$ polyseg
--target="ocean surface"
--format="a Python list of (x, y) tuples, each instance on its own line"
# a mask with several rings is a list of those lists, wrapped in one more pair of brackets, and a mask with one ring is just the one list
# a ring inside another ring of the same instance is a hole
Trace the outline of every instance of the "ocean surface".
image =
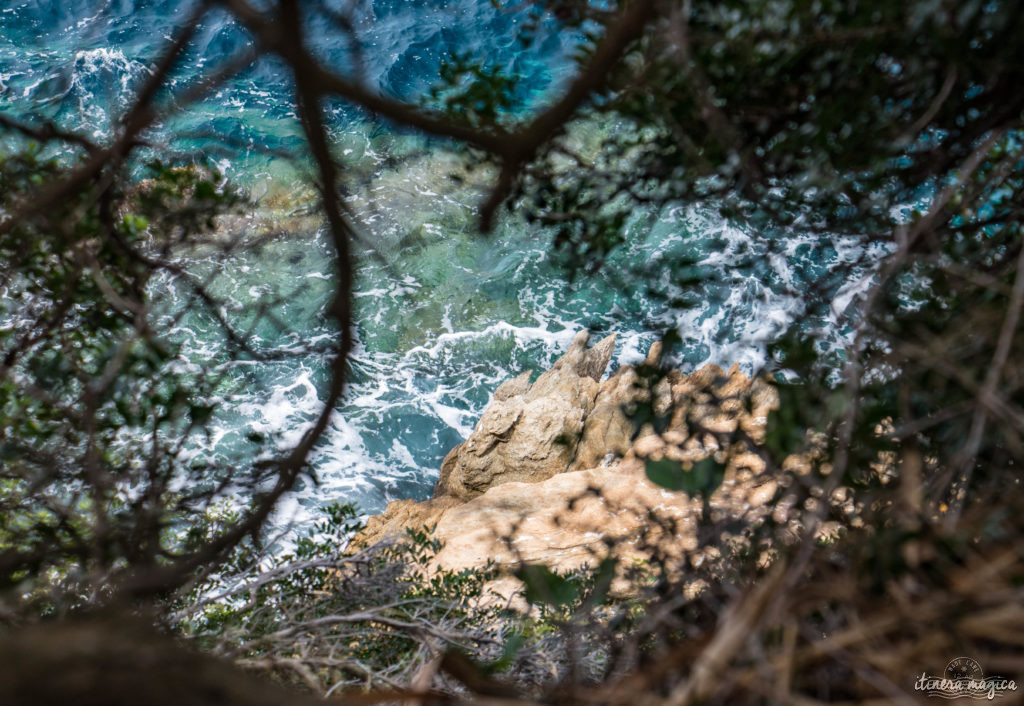
[[(366, 512), (379, 512), (390, 499), (428, 497), (445, 453), (467, 436), (499, 383), (527, 369), (543, 370), (562, 353), (578, 328), (620, 335), (612, 366), (638, 361), (664, 329), (676, 329), (683, 343), (674, 362), (687, 371), (707, 362), (753, 371), (763, 363), (767, 343), (804, 312), (800, 292), (864, 254), (857, 242), (765, 232), (723, 221), (709, 204), (680, 204), (634, 218), (627, 242), (596, 275), (570, 277), (549, 249), (552, 236), (509, 213), (487, 237), (477, 233), (475, 214), (488, 174), (467, 168), (445, 143), (399, 130), (341, 103), (329, 106), (330, 127), (360, 234), (355, 302), (357, 341), (347, 394), (314, 458), (317, 484), (306, 482), (292, 495), (284, 514), (301, 518), (316, 506), (333, 501), (355, 502)], [(282, 354), (272, 362), (231, 364), (218, 398), (214, 432), (189, 452), (205, 462), (227, 461), (256, 432), (284, 446), (295, 441), (318, 411), (327, 370), (316, 350), (334, 335), (325, 310), (333, 290), (331, 248), (312, 211), (314, 201), (299, 177), (309, 172), (286, 72), (273, 60), (261, 60), (195, 105), (177, 106), (173, 100), (251, 41), (221, 12), (206, 15), (164, 97), (177, 109), (147, 136), (157, 150), (184, 155), (203, 153), (230, 179), (260, 200), (250, 220), (233, 223), (234, 230), (272, 222), (277, 232), (262, 248), (236, 252), (225, 263), (221, 254), (195, 252), (188, 268), (228, 303), (225, 312), (263, 351)], [(0, 110), (15, 117), (39, 116), (101, 141), (107, 138), (169, 39), (188, 15), (193, 4), (171, 0), (0, 0)], [(414, 101), (436, 84), (440, 62), (454, 51), (486, 57), (519, 77), (515, 109), (521, 116), (539, 108), (571, 78), (577, 37), (546, 17), (531, 47), (517, 41), (525, 11), (496, 9), (489, 0), (363, 0), (354, 2), (363, 80), (385, 94)], [(167, 335), (184, 346), (180, 366), (215, 364), (224, 358), (223, 338), (208, 316), (183, 317)], [(846, 332), (834, 323), (864, 283), (863, 269), (825, 289), (831, 310), (804, 323), (840, 341)], [(354, 70), (350, 42), (324, 17), (309, 17), (309, 26), (324, 60), (340, 70)], [(665, 301), (683, 294), (668, 275), (672, 261), (694, 256), (710, 279), (687, 308), (674, 308)], [(168, 279), (154, 284), (154, 296), (168, 312), (185, 300), (180, 284)], [(627, 128), (603, 122), (578, 128), (581, 144), (592, 143), (603, 131)]]

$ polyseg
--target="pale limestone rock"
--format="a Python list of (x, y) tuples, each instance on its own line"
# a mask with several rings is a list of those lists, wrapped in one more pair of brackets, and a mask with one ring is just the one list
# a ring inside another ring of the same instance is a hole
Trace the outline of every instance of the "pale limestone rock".
[(439, 481), (435, 489), (435, 497), (448, 495), (462, 499), (475, 497), (494, 485), (516, 481), (537, 482), (567, 470), (575, 456), (586, 418), (593, 408), (600, 386), (598, 382), (609, 362), (616, 336), (610, 335), (590, 349), (585, 349), (590, 335), (582, 330), (575, 336), (568, 352), (531, 385), (527, 372), (501, 386), (468, 440), (451, 451), (443, 462)]
[(420, 502), (409, 500), (397, 500), (389, 503), (382, 514), (370, 517), (365, 528), (351, 541), (354, 549), (376, 544), (384, 539), (401, 539), (405, 534), (407, 528), (418, 529), (435, 525), (443, 512), (459, 504), (457, 499), (450, 497), (442, 497)]
[(603, 339), (584, 354), (583, 360), (576, 367), (577, 374), (581, 377), (589, 377), (599, 383), (607, 368), (613, 354), (616, 337), (614, 333)]
[[(586, 419), (582, 436), (570, 470), (579, 470), (596, 467), (610, 458), (622, 458), (627, 454), (639, 429), (631, 417), (636, 413), (640, 404), (651, 404), (656, 415), (669, 415), (672, 407), (672, 384), (679, 377), (676, 370), (657, 381), (653, 391), (649, 389), (649, 381), (640, 375), (634, 366), (624, 365), (602, 383), (592, 411)], [(641, 366), (650, 369), (656, 368), (660, 363), (662, 351), (662, 342), (654, 342)], [(640, 436), (644, 435), (646, 429), (640, 429)]]
[(533, 370), (529, 370), (516, 377), (501, 384), (496, 390), (494, 396), (496, 402), (504, 401), (510, 398), (524, 394), (530, 388), (530, 378)]
[[(365, 545), (404, 533), (405, 528), (436, 525), (432, 533), (444, 546), (434, 561), (437, 568), (457, 570), (482, 566), (489, 560), (512, 568), (521, 562), (542, 563), (563, 571), (599, 561), (611, 545), (621, 557), (644, 558), (638, 539), (661, 542), (661, 552), (680, 557), (696, 548), (695, 526), (701, 502), (649, 483), (644, 461), (666, 458), (680, 462), (684, 470), (710, 455), (726, 465), (725, 478), (710, 500), (715, 511), (753, 521), (770, 511), (766, 506), (779, 487), (765, 475), (765, 462), (748, 444), (763, 442), (767, 416), (778, 404), (778, 394), (770, 382), (745, 376), (735, 365), (727, 372), (712, 364), (686, 375), (671, 370), (653, 385), (632, 366), (623, 366), (604, 382), (600, 380), (613, 352), (615, 336), (608, 336), (588, 351), (589, 334), (578, 332), (566, 354), (530, 385), (530, 371), (502, 384), (468, 440), (452, 450), (444, 460), (434, 499), (423, 503), (392, 502), (383, 515), (373, 518), (360, 539)], [(669, 420), (666, 426), (636, 425), (631, 417), (642, 403)], [(654, 344), (640, 370), (648, 370), (660, 363), (661, 345)], [(514, 599), (514, 580), (495, 586), (494, 594)], [(668, 524), (652, 527), (652, 512)]]
[(434, 559), (438, 567), (454, 570), (479, 567), (491, 560), (500, 565), (515, 566), (521, 561), (544, 564), (557, 570), (568, 570), (595, 563), (606, 554), (608, 543), (615, 544), (617, 554), (640, 558), (636, 542), (642, 531), (650, 531), (646, 518), (653, 509), (678, 531), (663, 540), (681, 552), (696, 546), (693, 502), (683, 494), (671, 492), (651, 484), (645, 477), (642, 464), (634, 463), (610, 467), (563, 473), (537, 483), (512, 482), (493, 487), (478, 497), (443, 511), (433, 535), (445, 545)]
[[(680, 492), (673, 492), (652, 484), (646, 477), (642, 461), (632, 457), (613, 466), (562, 473), (537, 483), (511, 482), (498, 485), (464, 503), (448, 496), (418, 504), (400, 500), (389, 505), (383, 520), (367, 530), (375, 529), (367, 543), (405, 532), (400, 523), (426, 520), (433, 528), (432, 536), (443, 545), (432, 561), (431, 569), (456, 571), (480, 568), (490, 562), (513, 571), (523, 563), (542, 564), (561, 572), (595, 565), (610, 553), (627, 564), (650, 557), (650, 549), (656, 546), (660, 556), (681, 562), (686, 555), (698, 549), (696, 531), (702, 503)], [(752, 489), (729, 479), (712, 498), (712, 506), (735, 517), (754, 520), (769, 511), (762, 505), (776, 493), (773, 481)], [(518, 582), (505, 580), (494, 585), (495, 593), (517, 604)], [(421, 512), (413, 511), (415, 505), (425, 506)], [(391, 529), (381, 533), (380, 526)]]
[(767, 417), (771, 411), (779, 408), (779, 397), (777, 389), (766, 380), (759, 378), (753, 381), (750, 387), (749, 400), (750, 412), (741, 413), (739, 426), (754, 442), (759, 444), (763, 443), (767, 425)]
[(644, 361), (643, 360), (643, 365), (655, 368), (660, 366), (663, 348), (663, 345), (661, 341), (657, 341), (652, 344)]
[(601, 384), (593, 409), (585, 421), (583, 432), (571, 470), (579, 470), (596, 467), (610, 454), (620, 457), (625, 455), (632, 443), (635, 427), (628, 414), (635, 411), (636, 403), (645, 396), (639, 377), (631, 366), (623, 366), (612, 376)]

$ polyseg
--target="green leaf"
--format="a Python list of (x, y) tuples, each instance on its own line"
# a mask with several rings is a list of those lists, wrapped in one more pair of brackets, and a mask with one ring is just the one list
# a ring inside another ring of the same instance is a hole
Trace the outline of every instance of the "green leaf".
[(681, 463), (668, 459), (657, 461), (646, 460), (645, 469), (648, 478), (657, 485), (673, 491), (682, 491), (691, 496), (701, 494), (708, 498), (718, 488), (724, 477), (724, 465), (716, 462), (711, 456), (694, 464), (693, 468), (688, 471), (684, 470)]
[(617, 563), (612, 557), (607, 557), (601, 561), (594, 575), (594, 585), (588, 600), (591, 605), (596, 605), (604, 603), (615, 577)]
[(669, 459), (654, 461), (647, 459), (645, 463), (645, 471), (648, 478), (652, 483), (667, 489), (675, 491), (684, 490), (685, 484), (683, 477), (684, 473), (680, 463)]
[(513, 632), (509, 636), (504, 646), (502, 654), (497, 660), (485, 666), (484, 673), (491, 674), (497, 673), (507, 670), (514, 662), (517, 655), (525, 643), (525, 639), (522, 633), (518, 632)]
[(525, 565), (516, 572), (516, 576), (523, 581), (526, 587), (525, 598), (532, 604), (541, 603), (556, 606), (568, 605), (576, 599), (579, 593), (579, 586), (577, 582), (554, 573), (542, 565)]
[(801, 449), (806, 430), (813, 425), (810, 418), (814, 414), (820, 422), (822, 417), (820, 408), (805, 385), (777, 383), (776, 387), (780, 400), (778, 408), (771, 410), (768, 416), (765, 441), (765, 447), (779, 460)]
[(713, 457), (710, 456), (700, 461), (696, 462), (691, 470), (683, 474), (683, 491), (690, 495), (702, 494), (705, 499), (709, 498), (720, 485), (724, 477), (725, 466), (715, 461)]
[(14, 443), (4, 443), (0, 445), (0, 460), (8, 462), (13, 461), (19, 458), (23, 455), (21, 450)]

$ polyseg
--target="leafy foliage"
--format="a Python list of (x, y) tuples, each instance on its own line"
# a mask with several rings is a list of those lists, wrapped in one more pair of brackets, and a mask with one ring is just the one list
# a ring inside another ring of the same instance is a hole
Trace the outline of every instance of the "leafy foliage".
[[(181, 372), (171, 363), (180, 354), (174, 342), (154, 331), (148, 312), (153, 279), (161, 269), (147, 253), (169, 252), (210, 229), (214, 215), (235, 208), (241, 200), (231, 190), (216, 187), (219, 177), (213, 172), (152, 164), (150, 181), (130, 190), (121, 183), (98, 195), (87, 191), (61, 203), (59, 211), (21, 219), (0, 233), (0, 256), (4, 261), (0, 340), (5, 375), (0, 390), (0, 447), (5, 460), (0, 476), (3, 486), (0, 537), (7, 573), (0, 578), (3, 588), (33, 586), (33, 577), (57, 575), (70, 582), (86, 573), (154, 563), (166, 550), (166, 512), (183, 513), (203, 496), (176, 492), (171, 484), (181, 481), (180, 440), (200, 431), (203, 418), (186, 413), (204, 408), (211, 389), (208, 380)], [(34, 149), (0, 161), (1, 208), (10, 214), (21, 208), (41, 182), (64, 172), (66, 166), (39, 158)]]
[[(104, 183), (77, 188), (54, 209), (35, 210), (41, 184), (55, 184), (80, 165), (41, 159), (38, 147), (29, 146), (0, 160), (0, 208), (13, 216), (0, 229), (1, 287), (0, 326), (0, 455), (0, 590), (22, 611), (62, 612), (104, 602), (122, 586), (141, 591), (149, 579), (174, 566), (180, 580), (195, 569), (182, 566), (213, 549), (180, 539), (201, 515), (228, 492), (263, 494), (279, 469), (266, 458), (271, 439), (251, 437), (238, 458), (219, 468), (196, 456), (216, 425), (226, 362), (260, 355), (222, 316), (222, 300), (209, 291), (201, 274), (187, 271), (182, 262), (201, 247), (211, 254), (228, 251), (238, 244), (216, 230), (220, 219), (240, 212), (247, 202), (212, 168), (150, 162), (141, 180), (129, 177), (130, 167), (112, 171)], [(226, 343), (220, 360), (193, 360), (176, 329), (185, 316), (190, 324), (222, 329)], [(230, 546), (231, 528), (225, 525), (217, 541)], [(252, 521), (252, 515), (236, 515), (236, 525)], [(159, 579), (164, 589), (175, 580)]]
[[(584, 604), (597, 606), (605, 601), (615, 568), (613, 562), (603, 562), (597, 571), (563, 575), (539, 566), (524, 566), (519, 574), (525, 581), (527, 599), (541, 608), (536, 614), (522, 615), (489, 587), (503, 573), (493, 565), (462, 571), (439, 570), (431, 564), (440, 548), (427, 529), (409, 529), (405, 538), (355, 552), (348, 543), (362, 526), (352, 506), (328, 505), (314, 525), (263, 547), (252, 541), (241, 543), (219, 569), (172, 599), (162, 610), (171, 629), (208, 651), (225, 655), (254, 670), (267, 671), (281, 681), (320, 693), (368, 687), (390, 688), (406, 683), (444, 651), (484, 675), (513, 674), (525, 682), (545, 683), (569, 665), (561, 645), (563, 623), (575, 619)], [(237, 519), (227, 507), (210, 512), (189, 534), (189, 540), (200, 544)]]
[(441, 66), (439, 72), (440, 82), (429, 91), (425, 99), (426, 105), (439, 104), (444, 113), (477, 127), (495, 127), (508, 120), (516, 104), (515, 96), (520, 83), (516, 75), (499, 65), (489, 66), (473, 59), (470, 54), (455, 51)]

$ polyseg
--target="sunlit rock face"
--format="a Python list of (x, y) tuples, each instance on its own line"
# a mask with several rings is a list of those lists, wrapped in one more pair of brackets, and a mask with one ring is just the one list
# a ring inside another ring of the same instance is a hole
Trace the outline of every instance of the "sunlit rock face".
[[(714, 512), (753, 522), (764, 516), (778, 489), (755, 446), (763, 440), (768, 413), (779, 404), (777, 393), (767, 381), (749, 378), (735, 367), (728, 372), (710, 364), (687, 376), (677, 371), (656, 374), (661, 348), (656, 343), (641, 366), (623, 366), (601, 382), (616, 340), (611, 335), (587, 350), (588, 333), (577, 333), (568, 352), (531, 385), (530, 370), (502, 384), (467, 441), (454, 448), (445, 460), (434, 498), (420, 503), (404, 499), (389, 504), (385, 512), (372, 518), (355, 544), (362, 546), (404, 536), (406, 528), (428, 527), (443, 546), (433, 562), (438, 568), (458, 570), (484, 566), (489, 560), (507, 566), (539, 562), (560, 570), (575, 569), (613, 553), (622, 558), (643, 559), (654, 545), (662, 554), (679, 555), (697, 550), (696, 523), (702, 508), (700, 501), (650, 483), (645, 472), (646, 463), (667, 458), (681, 463), (683, 469), (712, 455), (725, 466), (725, 478), (709, 503)], [(650, 418), (660, 418), (659, 433)]]
[(600, 387), (599, 381), (609, 364), (616, 336), (610, 335), (588, 351), (589, 333), (582, 331), (575, 336), (568, 352), (533, 383), (529, 385), (529, 371), (501, 385), (468, 440), (451, 451), (443, 462), (439, 481), (435, 489), (435, 496), (451, 496), (468, 500), (497, 485), (513, 482), (539, 482), (567, 470), (575, 458), (586, 419), (593, 409)]

